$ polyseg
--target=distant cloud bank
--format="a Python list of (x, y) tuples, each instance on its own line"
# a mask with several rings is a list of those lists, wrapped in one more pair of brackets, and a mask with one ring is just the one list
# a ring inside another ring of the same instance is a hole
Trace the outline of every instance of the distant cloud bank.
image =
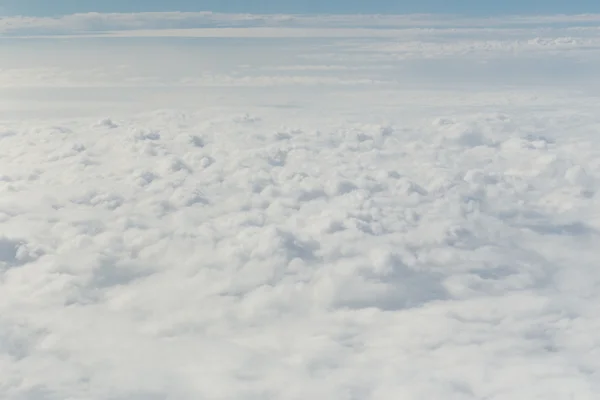
[(21, 16), (0, 18), (0, 36), (19, 37), (69, 35), (86, 35), (177, 36), (227, 36), (236, 35), (247, 36), (249, 32), (259, 36), (324, 36), (329, 37), (344, 36), (393, 36), (411, 29), (419, 32), (444, 29), (468, 28), (487, 29), (552, 28), (562, 24), (567, 24), (572, 28), (599, 30), (600, 14), (576, 15), (520, 16), (489, 18), (469, 18), (454, 16), (426, 15), (419, 14), (411, 15), (272, 15), (250, 14), (229, 14), (206, 12), (158, 12), (154, 13), (95, 13), (75, 14), (59, 17), (25, 17)]

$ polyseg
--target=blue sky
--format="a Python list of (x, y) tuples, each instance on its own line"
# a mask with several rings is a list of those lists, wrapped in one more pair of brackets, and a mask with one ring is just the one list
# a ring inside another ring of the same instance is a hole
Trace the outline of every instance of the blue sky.
[(423, 0), (0, 0), (0, 9), (4, 15), (22, 14), (26, 15), (45, 16), (94, 11), (101, 12), (177, 11), (200, 11), (274, 13), (445, 13), (477, 15), (519, 14), (588, 13), (600, 12), (600, 0)]

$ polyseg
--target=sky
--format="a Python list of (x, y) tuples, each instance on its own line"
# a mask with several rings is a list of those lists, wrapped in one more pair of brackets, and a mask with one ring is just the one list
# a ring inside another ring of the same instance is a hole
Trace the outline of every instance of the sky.
[(44, 16), (62, 15), (80, 12), (141, 12), (164, 11), (197, 11), (269, 13), (445, 13), (471, 15), (532, 14), (552, 14), (559, 13), (572, 14), (600, 12), (600, 0), (508, 0), (504, 1), (478, 0), (372, 0), (368, 1), (360, 0), (228, 0), (66, 0), (0, 0), (0, 12), (5, 15), (21, 15)]

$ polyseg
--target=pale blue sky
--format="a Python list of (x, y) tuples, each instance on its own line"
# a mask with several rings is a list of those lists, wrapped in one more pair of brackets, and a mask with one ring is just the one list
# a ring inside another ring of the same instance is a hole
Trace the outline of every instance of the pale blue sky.
[(519, 14), (590, 13), (600, 12), (600, 0), (0, 0), (0, 9), (4, 15), (13, 15), (17, 14), (45, 16), (94, 11), (101, 12), (177, 11), (199, 11), (267, 13), (445, 13), (477, 15)]

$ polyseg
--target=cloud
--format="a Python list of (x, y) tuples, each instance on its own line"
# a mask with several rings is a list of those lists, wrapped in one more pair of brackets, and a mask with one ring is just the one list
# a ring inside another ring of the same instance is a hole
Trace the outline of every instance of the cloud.
[[(450, 115), (424, 123), (403, 115), (401, 125), (370, 124), (367, 110), (350, 108), (354, 121), (335, 124), (305, 110), (282, 126), (278, 111), (246, 115), (200, 108), (195, 112), (162, 112), (100, 120), (38, 121), (17, 121), (0, 128), (0, 166), (0, 218), (7, 234), (0, 236), (0, 395), (5, 398), (190, 399), (205, 397), (294, 399), (357, 396), (363, 399), (396, 398), (529, 398), (562, 399), (570, 393), (582, 399), (595, 397), (594, 375), (598, 370), (594, 329), (598, 322), (598, 222), (595, 218), (598, 154), (594, 133), (599, 119), (592, 113), (586, 119), (554, 102), (552, 111), (562, 113), (558, 123), (534, 106), (507, 114), (462, 112), (447, 105), (463, 92), (452, 92), (442, 106)], [(423, 93), (419, 100), (430, 105), (431, 97)], [(541, 133), (529, 135), (532, 125)]]
[(582, 54), (600, 50), (600, 35), (593, 37), (585, 37), (559, 36), (555, 34), (544, 37), (535, 37), (518, 39), (497, 37), (497, 39), (481, 40), (475, 38), (452, 40), (441, 40), (437, 38), (429, 41), (421, 40), (416, 41), (410, 40), (390, 40), (383, 43), (374, 43), (362, 46), (363, 51), (378, 54), (385, 54), (402, 59), (461, 58), (478, 57), (480, 61), (490, 58), (522, 57), (529, 58), (559, 54), (564, 57), (580, 57)]
[[(56, 399), (351, 399), (598, 399), (599, 347), (600, 255), (600, 160), (598, 98), (593, 82), (565, 67), (570, 87), (560, 86), (557, 71), (569, 54), (588, 64), (598, 80), (596, 33), (590, 29), (473, 26), (483, 21), (441, 29), (389, 26), (386, 17), (292, 17), (267, 24), (253, 16), (223, 16), (223, 24), (157, 26), (131, 15), (96, 23), (94, 31), (77, 16), (50, 29), (33, 20), (19, 34), (58, 32), (48, 40), (3, 40), (0, 85), (0, 398), (29, 400)], [(126, 35), (243, 35), (251, 31), (258, 35), (340, 35), (329, 40), (253, 40), (215, 41), (121, 40)], [(60, 40), (65, 35), (92, 35), (115, 35), (107, 40)], [(531, 76), (541, 80), (542, 86), (532, 89)]]
[[(467, 26), (478, 28), (499, 28), (540, 27), (551, 26), (559, 22), (585, 26), (586, 24), (600, 21), (600, 15), (591, 15), (489, 18), (482, 19), (453, 16), (425, 15), (316, 15), (310, 16), (292, 15), (224, 14), (208, 12), (159, 12), (155, 13), (133, 13), (129, 14), (111, 13), (95, 13), (75, 14), (58, 17), (26, 17), (22, 16), (6, 17), (0, 19), (0, 34), (8, 36), (106, 34), (117, 31), (121, 35), (138, 31), (159, 36), (159, 31), (169, 31), (180, 30), (183, 35), (192, 30), (211, 30), (223, 28), (278, 28), (286, 28), (311, 33), (316, 29), (321, 34), (336, 35), (336, 30), (348, 33), (344, 29), (364, 29), (363, 33), (355, 30), (350, 35), (369, 36), (393, 35), (396, 30), (408, 30), (413, 29), (430, 31), (432, 26), (441, 29), (463, 28)], [(286, 34), (281, 29), (279, 33)]]
[(0, 35), (9, 38), (39, 37), (82, 38), (234, 38), (257, 39), (273, 38), (346, 40), (344, 54), (338, 53), (337, 57), (350, 57), (361, 53), (387, 60), (481, 57), (481, 62), (488, 58), (522, 55), (533, 57), (542, 54), (569, 57), (590, 56), (600, 47), (600, 30), (593, 24), (600, 21), (600, 15), (563, 15), (528, 17), (516, 16), (489, 18), (468, 18), (457, 16), (415, 15), (272, 15), (164, 12), (159, 13), (111, 14), (94, 13), (69, 15), (55, 18), (11, 17), (0, 19)]

